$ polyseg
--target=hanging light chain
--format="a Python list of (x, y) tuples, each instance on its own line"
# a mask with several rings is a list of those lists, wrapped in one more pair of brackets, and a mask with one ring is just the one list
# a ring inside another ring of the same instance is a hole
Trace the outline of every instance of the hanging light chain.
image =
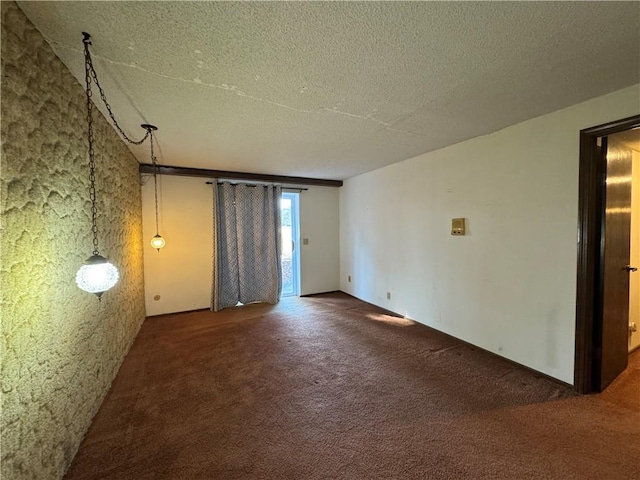
[(114, 126), (124, 139), (131, 144), (140, 145), (149, 137), (150, 131), (148, 130), (144, 137), (138, 141), (133, 140), (128, 137), (117, 122), (110, 105), (107, 100), (104, 91), (99, 83), (95, 69), (94, 69), (88, 46), (91, 42), (89, 41), (90, 35), (82, 33), (86, 36), (83, 41), (85, 45), (85, 61), (87, 69), (87, 76), (89, 76), (89, 72), (95, 84), (99, 91), (102, 100), (106, 108)]
[(151, 129), (148, 129), (148, 133), (150, 137), (150, 143), (151, 159), (153, 167), (154, 173), (154, 183), (155, 205), (155, 211), (156, 231), (156, 235), (159, 235), (158, 205), (158, 197), (157, 174), (158, 170), (157, 159), (154, 153), (154, 138)]
[(93, 120), (93, 108), (91, 82), (94, 82), (99, 91), (100, 95), (115, 128), (128, 143), (138, 145), (144, 143), (149, 137), (150, 143), (151, 159), (154, 169), (155, 220), (156, 224), (156, 235), (163, 245), (156, 246), (158, 250), (164, 246), (164, 240), (160, 237), (159, 232), (158, 191), (157, 178), (158, 170), (157, 159), (154, 152), (154, 142), (153, 131), (158, 129), (154, 125), (146, 124), (141, 125), (147, 132), (140, 141), (133, 140), (128, 137), (119, 125), (106, 98), (104, 91), (99, 83), (97, 75), (93, 65), (89, 49), (91, 35), (83, 31), (84, 55), (87, 110), (88, 136), (89, 148), (90, 192), (94, 256), (99, 255), (98, 244), (97, 212), (95, 178), (95, 162)]
[(89, 189), (89, 193), (91, 204), (92, 230), (93, 238), (93, 255), (99, 255), (98, 244), (97, 211), (95, 180), (95, 164), (94, 139), (92, 115), (93, 107), (91, 86), (90, 65), (91, 61), (88, 48), (90, 43), (88, 35), (85, 34), (84, 42), (85, 48), (85, 71), (86, 91), (87, 113), (89, 153), (89, 178), (90, 182)]

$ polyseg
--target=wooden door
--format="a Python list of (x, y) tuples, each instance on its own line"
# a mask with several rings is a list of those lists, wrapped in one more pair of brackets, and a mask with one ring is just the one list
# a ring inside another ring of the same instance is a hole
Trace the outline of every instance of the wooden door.
[(606, 178), (605, 201), (601, 250), (602, 254), (602, 318), (600, 368), (594, 370), (599, 376), (596, 383), (599, 390), (603, 390), (627, 367), (628, 353), (629, 291), (629, 272), (628, 267), (630, 259), (632, 151), (623, 142), (620, 134), (613, 134), (603, 139), (602, 145), (606, 155)]

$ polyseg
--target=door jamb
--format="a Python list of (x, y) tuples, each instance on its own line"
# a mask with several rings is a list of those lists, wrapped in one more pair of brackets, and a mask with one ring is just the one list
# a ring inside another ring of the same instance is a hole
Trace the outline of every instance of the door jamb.
[(640, 114), (627, 118), (585, 129), (580, 131), (578, 240), (576, 311), (574, 388), (578, 393), (589, 393), (595, 390), (594, 379), (595, 365), (599, 360), (601, 349), (594, 329), (601, 328), (602, 316), (600, 309), (602, 298), (602, 272), (600, 268), (602, 261), (601, 238), (604, 207), (603, 183), (606, 167), (599, 159), (597, 148), (597, 138), (640, 126)]

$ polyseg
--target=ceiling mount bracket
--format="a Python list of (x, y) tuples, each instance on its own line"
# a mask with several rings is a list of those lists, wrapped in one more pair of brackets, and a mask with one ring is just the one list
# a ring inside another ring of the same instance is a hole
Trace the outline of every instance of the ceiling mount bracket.
[(155, 126), (150, 124), (141, 124), (140, 126), (146, 130), (149, 131), (155, 131), (159, 129)]

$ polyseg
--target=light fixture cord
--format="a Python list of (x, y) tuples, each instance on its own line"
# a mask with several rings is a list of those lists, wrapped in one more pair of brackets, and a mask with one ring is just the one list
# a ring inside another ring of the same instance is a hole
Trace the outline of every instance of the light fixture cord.
[(154, 168), (154, 184), (155, 202), (156, 232), (157, 236), (159, 231), (158, 208), (157, 175), (157, 160), (154, 153), (153, 136), (152, 131), (156, 127), (147, 125), (143, 125), (146, 129), (146, 133), (142, 139), (138, 141), (133, 140), (128, 137), (119, 125), (106, 98), (104, 91), (99, 83), (96, 71), (93, 66), (92, 60), (89, 49), (91, 35), (83, 31), (83, 36), (85, 67), (86, 97), (87, 105), (88, 138), (89, 146), (90, 194), (92, 217), (92, 228), (94, 249), (93, 254), (98, 255), (98, 244), (97, 213), (95, 179), (95, 167), (94, 144), (93, 121), (92, 116), (93, 108), (91, 82), (93, 81), (98, 89), (102, 100), (107, 110), (113, 124), (122, 137), (131, 144), (140, 145), (148, 138), (150, 139), (151, 153), (151, 158)]
[(88, 34), (85, 34), (83, 41), (84, 45), (85, 63), (86, 98), (87, 108), (87, 112), (89, 155), (89, 179), (90, 181), (89, 192), (91, 203), (92, 229), (93, 239), (93, 255), (99, 255), (98, 244), (97, 211), (95, 181), (95, 165), (93, 124), (92, 119), (93, 104), (91, 100), (92, 95), (91, 86), (90, 65), (91, 61), (88, 46), (91, 43)]
[(154, 175), (154, 183), (155, 205), (155, 211), (156, 231), (156, 235), (159, 235), (158, 205), (158, 195), (157, 176), (158, 168), (157, 163), (157, 159), (154, 153), (154, 136), (150, 128), (148, 131), (150, 138), (150, 142), (151, 160), (153, 165)]
[(144, 137), (138, 141), (133, 140), (129, 138), (118, 124), (112, 111), (111, 107), (106, 98), (104, 91), (99, 83), (97, 75), (93, 65), (88, 46), (91, 42), (89, 41), (90, 35), (83, 32), (85, 38), (83, 41), (85, 45), (85, 61), (87, 72), (87, 77), (89, 77), (89, 72), (100, 93), (100, 96), (106, 108), (114, 126), (123, 138), (128, 142), (132, 144), (139, 145), (143, 143), (150, 135), (150, 131), (148, 130)]

